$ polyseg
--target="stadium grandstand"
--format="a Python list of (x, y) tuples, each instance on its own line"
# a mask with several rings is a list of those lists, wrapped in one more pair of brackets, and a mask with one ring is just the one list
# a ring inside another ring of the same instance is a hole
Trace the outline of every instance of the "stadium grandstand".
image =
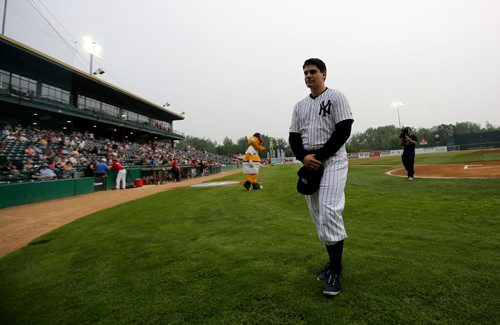
[(92, 130), (97, 137), (110, 137), (116, 140), (124, 141), (151, 142), (155, 141), (170, 142), (183, 139), (183, 134), (173, 131), (173, 121), (185, 119), (184, 117), (97, 78), (92, 74), (81, 71), (0, 34), (0, 51), (2, 59), (0, 63), (0, 122), (4, 124), (8, 123), (16, 125), (30, 123), (40, 128), (51, 129), (79, 129)]
[[(221, 171), (221, 167), (229, 167), (239, 163), (233, 159), (189, 148), (177, 149), (174, 142), (184, 139), (184, 135), (173, 128), (174, 121), (184, 120), (184, 116), (177, 114), (138, 96), (104, 81), (90, 73), (86, 73), (5, 36), (0, 34), (0, 137), (0, 194), (6, 192), (12, 199), (16, 192), (3, 186), (48, 179), (37, 174), (42, 165), (47, 165), (58, 175), (54, 179), (76, 181), (80, 178), (90, 178), (89, 167), (101, 160), (111, 161), (112, 157), (120, 157), (121, 163), (128, 169), (127, 186), (133, 187), (135, 179), (141, 179), (148, 184), (148, 179), (156, 182), (174, 180), (171, 169), (173, 160), (180, 168), (180, 178), (188, 178)], [(88, 182), (78, 187), (89, 187), (85, 192), (112, 188), (113, 171), (108, 174), (108, 181)], [(56, 191), (53, 185), (49, 191), (60, 192), (60, 183)], [(70, 190), (61, 196), (76, 195)], [(65, 167), (69, 160), (70, 169)], [(25, 194), (26, 188), (19, 191)], [(37, 201), (44, 197), (30, 200)]]

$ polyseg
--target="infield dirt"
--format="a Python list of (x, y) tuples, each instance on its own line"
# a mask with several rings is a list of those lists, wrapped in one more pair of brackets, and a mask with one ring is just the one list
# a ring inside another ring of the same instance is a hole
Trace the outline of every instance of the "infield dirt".
[[(500, 178), (500, 161), (484, 161), (482, 162), (477, 162), (454, 164), (415, 164), (415, 174), (417, 178)], [(402, 176), (406, 177), (407, 173), (403, 167), (392, 170), (387, 173), (392, 176)]]

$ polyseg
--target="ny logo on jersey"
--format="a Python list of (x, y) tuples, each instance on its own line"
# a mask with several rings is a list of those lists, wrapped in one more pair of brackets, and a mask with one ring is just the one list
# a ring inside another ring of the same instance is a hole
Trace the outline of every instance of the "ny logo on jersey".
[(323, 117), (326, 117), (326, 114), (331, 114), (331, 102), (329, 99), (328, 101), (325, 105), (325, 102), (323, 102), (320, 104), (320, 108), (319, 115), (323, 114)]

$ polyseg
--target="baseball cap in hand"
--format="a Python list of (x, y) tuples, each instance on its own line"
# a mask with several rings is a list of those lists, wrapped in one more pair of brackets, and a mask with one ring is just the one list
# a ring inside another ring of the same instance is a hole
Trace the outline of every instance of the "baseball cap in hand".
[(297, 191), (302, 194), (307, 195), (311, 195), (315, 193), (319, 188), (322, 176), (324, 171), (324, 167), (322, 166), (316, 171), (309, 170), (304, 166), (299, 169), (297, 173), (299, 177), (297, 185)]

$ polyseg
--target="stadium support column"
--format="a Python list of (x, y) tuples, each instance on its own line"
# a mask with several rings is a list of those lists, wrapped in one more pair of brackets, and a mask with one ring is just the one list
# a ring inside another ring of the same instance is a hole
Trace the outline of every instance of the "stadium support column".
[(37, 97), (41, 97), (42, 93), (42, 82), (38, 80), (36, 82), (36, 92), (35, 96)]
[(71, 86), (71, 90), (70, 105), (71, 105), (76, 108), (80, 108), (78, 106), (78, 91), (79, 89), (78, 82), (77, 78), (73, 77), (72, 79)]

